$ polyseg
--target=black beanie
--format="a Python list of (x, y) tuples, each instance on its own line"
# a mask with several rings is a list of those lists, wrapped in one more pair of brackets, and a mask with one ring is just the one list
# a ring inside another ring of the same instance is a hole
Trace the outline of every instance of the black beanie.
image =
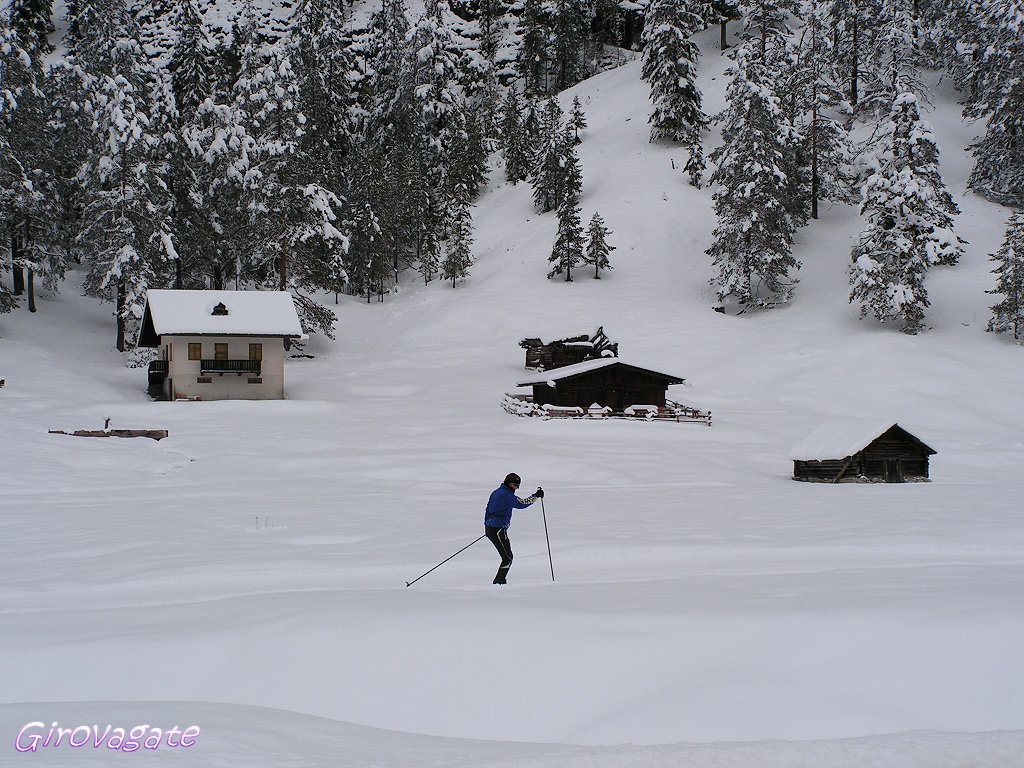
[(507, 487), (513, 483), (521, 484), (521, 479), (518, 475), (514, 473), (509, 473), (504, 480), (504, 483)]

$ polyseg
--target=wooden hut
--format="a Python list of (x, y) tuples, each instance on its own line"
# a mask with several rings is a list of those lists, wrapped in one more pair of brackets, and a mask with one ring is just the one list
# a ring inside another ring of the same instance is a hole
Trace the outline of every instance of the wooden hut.
[(897, 483), (929, 479), (929, 457), (937, 452), (893, 421), (878, 421), (858, 420), (844, 422), (838, 421), (826, 423), (813, 432), (791, 451), (790, 456), (794, 463), (793, 478), (797, 480), (835, 483), (843, 481), (865, 481)]
[(616, 358), (602, 358), (557, 368), (530, 376), (516, 384), (521, 387), (532, 387), (534, 404), (539, 406), (548, 405), (588, 409), (593, 403), (618, 412), (635, 405), (666, 406), (666, 392), (669, 385), (684, 383), (683, 378), (627, 364)]

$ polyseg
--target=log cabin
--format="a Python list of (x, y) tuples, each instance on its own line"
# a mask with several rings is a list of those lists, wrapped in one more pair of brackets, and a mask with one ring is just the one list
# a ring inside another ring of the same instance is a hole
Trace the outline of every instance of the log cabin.
[(833, 483), (844, 482), (900, 482), (929, 480), (929, 458), (937, 452), (894, 421), (853, 420), (828, 422), (814, 431), (790, 452), (790, 458), (793, 462), (793, 480)]
[(683, 378), (625, 363), (617, 358), (601, 358), (553, 369), (522, 379), (516, 386), (532, 386), (533, 403), (539, 406), (548, 405), (588, 409), (595, 404), (619, 412), (633, 405), (650, 405), (665, 409), (667, 386), (684, 382)]

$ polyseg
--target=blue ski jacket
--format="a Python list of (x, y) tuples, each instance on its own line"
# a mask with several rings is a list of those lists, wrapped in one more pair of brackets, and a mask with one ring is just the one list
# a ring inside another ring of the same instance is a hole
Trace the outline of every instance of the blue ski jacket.
[(508, 528), (511, 522), (513, 509), (521, 509), (529, 507), (536, 501), (537, 497), (531, 496), (524, 499), (519, 499), (510, 488), (503, 484), (490, 494), (486, 507), (484, 521), (485, 526), (501, 528)]

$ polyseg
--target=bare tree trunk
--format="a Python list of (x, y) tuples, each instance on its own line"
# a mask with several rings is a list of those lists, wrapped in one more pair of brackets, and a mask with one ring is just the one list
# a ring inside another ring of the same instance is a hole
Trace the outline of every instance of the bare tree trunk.
[[(814, 77), (812, 89), (811, 128), (811, 215), (812, 219), (818, 219), (818, 200), (820, 184), (818, 165), (818, 104), (817, 100), (818, 90), (817, 72), (818, 60), (817, 33), (817, 18), (812, 21), (812, 29), (811, 54), (814, 67)], [(812, 1), (812, 14), (816, 14), (816, 8)]]
[(34, 270), (29, 268), (27, 275), (28, 305), (29, 311), (33, 313), (37, 311), (35, 300), (34, 285)]
[(116, 344), (118, 351), (124, 352), (126, 348), (126, 325), (124, 317), (124, 313), (126, 302), (126, 289), (123, 282), (119, 282), (117, 288), (116, 310), (117, 328), (117, 340)]
[(850, 93), (850, 101), (852, 106), (856, 107), (858, 103), (859, 59), (859, 10), (855, 3), (854, 10), (851, 50), (851, 70)]
[(282, 247), (279, 260), (279, 269), (280, 277), (279, 290), (284, 291), (288, 290), (288, 258), (286, 249)]
[(18, 263), (21, 257), (22, 243), (21, 237), (17, 232), (12, 230), (10, 242), (12, 264), (13, 292), (14, 296), (19, 296), (24, 293), (25, 285), (25, 277), (23, 267)]

